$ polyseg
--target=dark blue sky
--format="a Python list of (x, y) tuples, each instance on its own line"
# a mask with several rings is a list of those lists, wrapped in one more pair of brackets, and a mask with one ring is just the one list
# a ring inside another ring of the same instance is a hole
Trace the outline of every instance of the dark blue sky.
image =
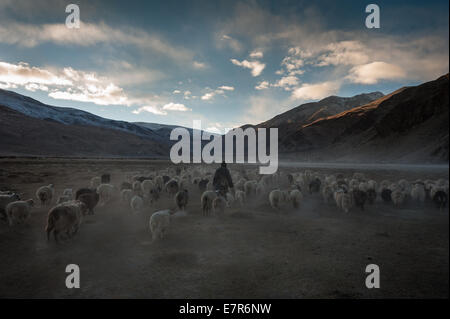
[[(402, 86), (428, 81), (448, 72), (448, 1), (178, 1), (78, 1), (82, 21), (80, 29), (68, 29), (64, 24), (67, 14), (64, 7), (71, 2), (57, 0), (41, 1), (0, 0), (0, 87), (31, 96), (49, 104), (76, 107), (105, 117), (130, 121), (158, 122), (191, 126), (193, 119), (202, 120), (204, 126), (213, 130), (262, 121), (302, 103), (332, 95), (348, 96), (377, 90), (388, 93)], [(375, 2), (380, 8), (381, 29), (366, 29), (365, 22), (365, 6)]]

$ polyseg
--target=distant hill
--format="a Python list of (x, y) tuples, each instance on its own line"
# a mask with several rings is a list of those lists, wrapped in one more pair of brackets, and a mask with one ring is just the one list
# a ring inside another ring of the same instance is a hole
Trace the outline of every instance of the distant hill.
[[(400, 162), (448, 162), (449, 138), (449, 74), (435, 80), (413, 87), (405, 87), (369, 103), (335, 114), (305, 122), (281, 135), (279, 139), (279, 152), (289, 157), (299, 160), (330, 161), (335, 160), (350, 162), (355, 161), (364, 161), (373, 162), (377, 161)], [(278, 118), (289, 118), (282, 113)]]

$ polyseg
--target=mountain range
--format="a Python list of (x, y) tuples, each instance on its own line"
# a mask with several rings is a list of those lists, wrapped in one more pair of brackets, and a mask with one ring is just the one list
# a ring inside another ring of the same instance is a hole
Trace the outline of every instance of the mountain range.
[[(319, 101), (303, 104), (257, 125), (246, 125), (242, 127), (278, 128), (280, 157), (302, 161), (420, 162), (448, 162), (448, 139), (449, 75), (447, 74), (437, 79), (414, 87), (404, 87), (385, 96), (380, 92), (365, 93), (350, 97), (330, 96)], [(139, 158), (168, 158), (169, 151), (174, 142), (169, 140), (170, 131), (177, 126), (153, 123), (116, 121), (104, 118), (73, 108), (51, 106), (11, 91), (0, 90), (0, 156), (114, 157)]]

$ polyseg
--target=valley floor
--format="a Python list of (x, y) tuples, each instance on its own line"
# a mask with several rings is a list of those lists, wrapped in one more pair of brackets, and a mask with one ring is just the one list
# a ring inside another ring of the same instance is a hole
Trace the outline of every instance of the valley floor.
[[(221, 216), (202, 217), (200, 209), (200, 192), (192, 187), (186, 216), (175, 217), (165, 240), (152, 243), (148, 223), (151, 213), (157, 210), (174, 207), (173, 200), (166, 195), (153, 207), (138, 215), (134, 215), (118, 200), (103, 207), (97, 207), (95, 215), (86, 217), (77, 235), (64, 243), (47, 242), (44, 230), (48, 209), (37, 206), (27, 224), (13, 227), (0, 223), (0, 297), (15, 298), (433, 298), (449, 298), (449, 210), (443, 212), (428, 204), (422, 207), (408, 205), (398, 209), (379, 202), (362, 212), (354, 208), (348, 215), (341, 212), (333, 205), (324, 204), (320, 195), (305, 195), (304, 204), (297, 210), (287, 207), (277, 212), (271, 209), (267, 199), (255, 201), (244, 208), (230, 208)], [(105, 172), (111, 173), (112, 183), (118, 185), (127, 175), (164, 167), (169, 164), (163, 161), (89, 160), (37, 160), (1, 159), (0, 164), (0, 189), (13, 189), (24, 194), (23, 198), (32, 198), (38, 186), (54, 183), (58, 195), (67, 187), (75, 189), (88, 185), (90, 178)], [(381, 166), (363, 169), (366, 175), (377, 180), (385, 179), (448, 178), (448, 167), (430, 171), (426, 169), (400, 170), (390, 167), (385, 169)], [(378, 264), (381, 272), (381, 289), (367, 289), (365, 285), (365, 267), (369, 264)], [(68, 289), (65, 285), (65, 267), (69, 264), (78, 264), (81, 272), (81, 289)], [(351, 174), (355, 168), (317, 168), (313, 169)], [(299, 170), (293, 167), (282, 167), (287, 170)]]

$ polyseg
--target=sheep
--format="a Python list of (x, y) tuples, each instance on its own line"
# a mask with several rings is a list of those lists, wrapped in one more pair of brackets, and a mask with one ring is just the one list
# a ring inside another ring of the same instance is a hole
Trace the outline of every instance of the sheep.
[(402, 205), (405, 199), (405, 195), (401, 189), (396, 189), (392, 191), (391, 195), (392, 201), (394, 205), (394, 206), (398, 207), (398, 206)]
[(52, 231), (56, 242), (60, 241), (59, 240), (59, 234), (64, 233), (69, 237), (73, 236), (77, 232), (82, 220), (82, 217), (86, 214), (87, 209), (86, 205), (82, 202), (77, 200), (72, 201), (60, 204), (54, 207), (49, 211), (47, 219), (47, 224), (45, 228), (47, 235), (47, 240), (50, 240), (50, 236)]
[(93, 188), (97, 188), (101, 183), (101, 177), (96, 176), (96, 177), (91, 178), (90, 183), (90, 187)]
[(301, 202), (303, 198), (303, 194), (297, 189), (293, 189), (295, 190), (290, 191), (289, 195), (289, 199), (292, 203), (294, 208), (296, 209), (299, 207), (300, 203)]
[(39, 199), (42, 206), (46, 206), (50, 204), (53, 196), (54, 194), (54, 188), (53, 184), (48, 184), (50, 185), (40, 187), (36, 192), (36, 196), (38, 200)]
[(355, 190), (353, 190), (353, 199), (356, 207), (360, 207), (363, 212), (364, 209), (364, 205), (367, 199), (367, 193), (364, 191), (357, 189)]
[(60, 204), (64, 202), (67, 202), (73, 199), (69, 196), (65, 195), (61, 195), (60, 197), (59, 195), (57, 202), (55, 203)]
[(174, 195), (178, 192), (179, 188), (179, 183), (174, 179), (173, 179), (169, 181), (165, 184), (165, 189), (169, 195)]
[(155, 188), (155, 186), (152, 180), (145, 180), (140, 183), (141, 191), (144, 196), (149, 195), (150, 191), (151, 190)]
[(256, 184), (255, 192), (256, 196), (261, 197), (266, 193), (266, 187), (264, 183), (260, 182)]
[(439, 210), (443, 210), (445, 208), (448, 201), (448, 196), (446, 192), (442, 190), (438, 190), (434, 195), (433, 197), (433, 201), (436, 205)]
[(62, 196), (63, 194), (63, 196), (67, 196), (69, 198), (71, 199), (69, 200), (73, 199), (73, 190), (71, 188), (68, 188), (64, 189)]
[(369, 188), (366, 193), (367, 195), (367, 202), (371, 205), (373, 205), (376, 199), (377, 195), (376, 191), (374, 190), (376, 189), (370, 188)]
[(10, 226), (13, 226), (13, 224), (23, 223), (29, 216), (31, 212), (32, 207), (34, 206), (34, 201), (31, 199), (24, 201), (18, 201), (10, 202), (6, 207), (5, 212), (6, 210), (6, 215)]
[(342, 193), (340, 196), (340, 207), (345, 213), (349, 213), (349, 212), (352, 207), (352, 201), (351, 197), (349, 193)]
[(314, 193), (318, 193), (320, 191), (321, 183), (320, 179), (318, 178), (316, 178), (310, 182), (308, 186), (309, 186), (309, 190), (310, 194)]
[(98, 204), (100, 197), (98, 193), (97, 193), (95, 189), (83, 188), (77, 190), (76, 194), (75, 199), (80, 201), (84, 203), (88, 211), (88, 215), (93, 215), (95, 206)]
[(209, 183), (209, 180), (207, 179), (201, 179), (201, 181), (200, 179), (198, 183), (198, 187), (200, 191), (201, 192), (202, 192), (206, 191), (208, 183)]
[(227, 191), (226, 196), (227, 207), (232, 207), (235, 201), (235, 198), (232, 193), (228, 192)]
[(411, 191), (411, 196), (412, 200), (417, 202), (424, 203), (426, 198), (426, 194), (424, 185), (420, 183), (415, 183), (412, 188)]
[(170, 226), (171, 212), (170, 210), (161, 210), (163, 211), (158, 211), (152, 214), (150, 218), (149, 225), (150, 230), (152, 234), (152, 240), (154, 241), (157, 239), (163, 239), (165, 233), (169, 227)]
[(381, 192), (381, 196), (384, 202), (391, 202), (392, 200), (392, 191), (388, 188), (383, 188)]
[(128, 205), (130, 202), (133, 196), (133, 191), (130, 189), (122, 189), (120, 193), (120, 197), (122, 202), (126, 203)]
[(202, 194), (201, 198), (202, 214), (206, 216), (210, 214), (211, 211), (213, 206), (213, 202), (217, 195), (214, 191), (206, 191)]
[(174, 198), (175, 199), (175, 203), (177, 206), (179, 210), (183, 211), (185, 210), (188, 203), (189, 197), (188, 190), (184, 189), (182, 190), (177, 192)]
[(273, 190), (269, 193), (269, 200), (270, 204), (273, 209), (278, 209), (280, 204), (284, 200), (285, 196), (281, 190), (277, 189)]
[(227, 201), (224, 197), (220, 196), (216, 196), (213, 201), (212, 204), (214, 213), (217, 215), (218, 213), (223, 214), (227, 205)]
[(113, 185), (109, 184), (100, 184), (97, 188), (97, 193), (99, 194), (101, 206), (103, 206), (107, 204), (113, 197), (115, 189), (115, 188)]
[(325, 203), (329, 204), (333, 202), (333, 190), (332, 186), (326, 185), (322, 190), (322, 196)]
[(6, 221), (7, 217), (6, 212), (5, 214), (5, 209), (8, 204), (15, 201), (20, 201), (21, 199), (19, 195), (14, 193), (10, 194), (0, 194), (0, 219)]
[(132, 185), (132, 189), (135, 195), (142, 195), (142, 191), (141, 182), (139, 181), (134, 181)]
[(251, 180), (244, 183), (244, 190), (247, 198), (251, 197), (252, 196), (256, 195), (256, 190), (257, 182), (253, 180)]
[(110, 174), (102, 174), (101, 177), (101, 184), (109, 184), (110, 182)]
[(134, 195), (131, 199), (130, 203), (131, 209), (133, 213), (139, 213), (143, 211), (144, 207), (144, 201), (142, 197), (138, 195)]
[(239, 203), (241, 207), (243, 207), (245, 203), (245, 192), (241, 190), (236, 190), (235, 193), (235, 200)]
[(164, 180), (162, 176), (161, 175), (157, 175), (154, 180), (155, 186), (157, 187), (159, 191), (162, 191), (164, 186)]

